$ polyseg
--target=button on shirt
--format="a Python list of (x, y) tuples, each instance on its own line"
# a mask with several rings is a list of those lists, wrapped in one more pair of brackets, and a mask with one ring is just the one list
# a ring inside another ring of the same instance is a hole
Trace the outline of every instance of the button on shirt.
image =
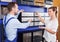
[[(17, 29), (24, 29), (28, 27), (30, 23), (31, 22), (25, 23), (20, 23), (20, 22), (15, 15), (9, 14), (8, 14), (6, 18), (6, 22), (9, 18), (14, 17), (14, 19), (11, 19), (6, 26), (5, 30), (7, 38), (8, 38), (8, 40), (12, 41), (16, 38), (17, 34)], [(5, 20), (5, 16), (3, 20), (4, 21)], [(4, 22), (2, 23), (4, 24)]]
[[(46, 27), (50, 28), (51, 29), (55, 32), (57, 32), (58, 24), (58, 20), (56, 19), (52, 20), (46, 20), (45, 23)], [(43, 37), (47, 40), (46, 41), (50, 42), (54, 42), (52, 41), (56, 42), (56, 34), (52, 34), (45, 30), (44, 33)]]

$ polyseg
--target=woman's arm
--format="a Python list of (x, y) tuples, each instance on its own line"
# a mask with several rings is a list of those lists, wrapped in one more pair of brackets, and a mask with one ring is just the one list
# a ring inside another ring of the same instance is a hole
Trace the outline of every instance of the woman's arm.
[(40, 29), (44, 29), (50, 33), (53, 34), (57, 33), (51, 29), (50, 29), (47, 27), (39, 27)]
[[(52, 34), (55, 34), (57, 32), (58, 26), (58, 21), (53, 21), (51, 25), (53, 25), (49, 28), (50, 27), (45, 27), (45, 31), (46, 30)], [(51, 28), (51, 29), (50, 30), (50, 28)]]
[(46, 27), (45, 30), (47, 30), (49, 33), (53, 34), (57, 33), (51, 29), (50, 29)]

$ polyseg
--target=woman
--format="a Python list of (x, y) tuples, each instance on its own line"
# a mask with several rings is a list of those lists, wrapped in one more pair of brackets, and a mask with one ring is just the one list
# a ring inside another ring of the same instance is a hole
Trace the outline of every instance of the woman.
[(56, 7), (52, 6), (54, 7), (49, 7), (48, 10), (48, 14), (50, 17), (50, 19), (46, 20), (42, 19), (42, 18), (38, 13), (37, 11), (36, 14), (37, 14), (39, 18), (42, 23), (45, 23), (45, 26), (47, 26), (41, 29), (45, 29), (43, 37), (44, 37), (47, 42), (56, 42), (56, 34), (58, 26), (58, 22), (57, 15), (57, 7)]

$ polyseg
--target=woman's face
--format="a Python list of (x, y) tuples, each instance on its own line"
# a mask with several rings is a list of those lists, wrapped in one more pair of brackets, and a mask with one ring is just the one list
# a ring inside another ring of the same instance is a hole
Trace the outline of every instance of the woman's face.
[(50, 17), (54, 15), (54, 11), (52, 9), (48, 9), (48, 14)]

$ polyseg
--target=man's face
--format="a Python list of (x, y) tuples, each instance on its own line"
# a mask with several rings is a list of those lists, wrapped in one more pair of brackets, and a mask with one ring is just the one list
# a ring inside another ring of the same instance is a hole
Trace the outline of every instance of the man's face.
[(18, 6), (19, 5), (15, 4), (14, 11), (15, 15), (18, 11)]

